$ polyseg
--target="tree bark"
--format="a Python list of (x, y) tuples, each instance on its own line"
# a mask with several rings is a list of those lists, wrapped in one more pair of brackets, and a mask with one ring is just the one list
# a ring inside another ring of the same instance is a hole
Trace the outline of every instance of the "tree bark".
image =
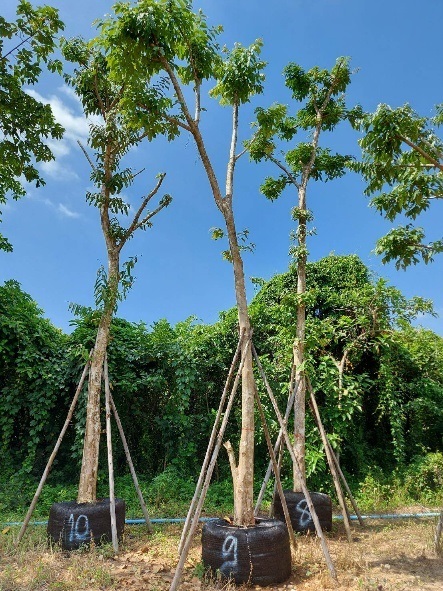
[[(234, 520), (236, 525), (245, 526), (255, 524), (253, 496), (254, 460), (254, 403), (256, 392), (256, 385), (253, 370), (252, 348), (248, 347), (245, 354), (243, 367), (242, 374), (242, 427), (238, 455), (237, 479), (235, 484), (234, 501)], [(240, 332), (243, 336), (244, 342), (250, 338), (251, 329), (248, 311), (243, 263), (238, 243), (233, 212), (230, 202), (224, 209), (224, 213), (234, 271), (235, 290), (238, 313), (239, 327)]]
[[(293, 464), (293, 489), (298, 492), (302, 490), (301, 478), (306, 482), (305, 448), (306, 384), (303, 365), (305, 354), (305, 326), (306, 306), (303, 298), (306, 291), (306, 264), (307, 260), (306, 249), (306, 219), (302, 216), (299, 221), (298, 236), (298, 243), (300, 250), (297, 266), (297, 295), (298, 295), (296, 329), (296, 339), (294, 345), (294, 363), (296, 370), (296, 379), (299, 383), (294, 404), (294, 453), (298, 463), (298, 468)], [(298, 206), (301, 212), (306, 212), (306, 188), (304, 184), (299, 188), (298, 197)]]
[(100, 403), (104, 360), (109, 340), (110, 327), (117, 298), (119, 275), (119, 255), (116, 249), (108, 253), (108, 295), (98, 328), (95, 343), (92, 354), (88, 385), (88, 396), (86, 422), (82, 462), (77, 499), (77, 503), (91, 503), (96, 501), (96, 491), (101, 428), (100, 413)]
[[(222, 214), (225, 222), (234, 272), (234, 280), (236, 301), (238, 312), (239, 330), (243, 337), (243, 343), (247, 342), (251, 334), (251, 329), (248, 311), (243, 263), (235, 225), (233, 206), (234, 175), (237, 158), (235, 152), (237, 144), (238, 120), (239, 104), (233, 104), (232, 132), (229, 157), (227, 166), (225, 192), (224, 197), (200, 131), (198, 118), (193, 118), (173, 68), (169, 63), (166, 58), (162, 58), (162, 63), (171, 81), (179, 103), (187, 123), (187, 128), (193, 137), (210, 185), (215, 203)], [(254, 403), (256, 387), (253, 371), (252, 348), (248, 347), (246, 353), (242, 353), (243, 366), (242, 373), (242, 430), (239, 447), (237, 472), (237, 484), (234, 488), (234, 521), (236, 525), (245, 526), (255, 524), (253, 498), (254, 454)]]

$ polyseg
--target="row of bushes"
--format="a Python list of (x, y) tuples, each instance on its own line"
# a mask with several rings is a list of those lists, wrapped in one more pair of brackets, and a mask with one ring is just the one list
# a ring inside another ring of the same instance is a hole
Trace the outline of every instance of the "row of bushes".
[[(406, 508), (419, 504), (423, 508), (430, 509), (443, 506), (443, 454), (437, 451), (415, 459), (408, 467), (399, 469), (388, 475), (382, 472), (378, 466), (371, 467), (362, 481), (352, 480), (350, 484), (361, 512), (382, 512), (401, 507)], [(185, 517), (195, 489), (195, 479), (183, 476), (175, 467), (168, 467), (165, 471), (152, 478), (141, 474), (140, 485), (151, 518), (170, 518)], [(36, 479), (15, 475), (10, 478), (4, 473), (0, 478), (0, 522), (4, 522), (17, 520), (22, 521), (35, 492)], [(222, 516), (231, 514), (233, 501), (232, 481), (228, 478), (211, 483), (203, 510), (203, 516)], [(65, 483), (57, 484), (51, 479), (43, 489), (34, 515), (35, 519), (47, 519), (51, 505), (55, 502), (70, 500), (76, 497), (76, 483)], [(117, 477), (115, 485), (117, 496), (125, 499), (127, 508), (126, 514), (127, 518), (141, 518), (142, 514), (137, 495), (130, 474)], [(271, 502), (274, 487), (270, 481), (265, 494), (262, 509), (267, 511)], [(104, 474), (98, 484), (98, 497), (108, 496), (108, 483)], [(336, 499), (330, 478), (320, 483), (320, 488)], [(287, 478), (283, 480), (283, 488), (291, 488), (291, 482)], [(261, 485), (259, 473), (256, 479), (256, 494)]]
[[(428, 303), (418, 299), (408, 300), (382, 280), (373, 280), (359, 258), (331, 256), (309, 265), (307, 299), (307, 369), (316, 391), (323, 421), (350, 481), (357, 485), (374, 474), (374, 467), (387, 474), (413, 466), (412, 459), (443, 451), (443, 339), (434, 333), (411, 326), (412, 317), (430, 308)], [(111, 385), (137, 472), (149, 482), (173, 473), (183, 482), (193, 482), (198, 474), (237, 339), (237, 321), (235, 309), (221, 313), (219, 322), (206, 326), (189, 319), (172, 327), (165, 319), (150, 327), (116, 318), (112, 326), (112, 339), (108, 351)], [(89, 350), (94, 341), (96, 321), (94, 311), (81, 309), (70, 335), (64, 334), (44, 318), (36, 303), (13, 280), (0, 287), (0, 433), (3, 473), (21, 479), (20, 491), (26, 491), (27, 483), (40, 477), (60, 431)], [(263, 284), (250, 306), (256, 348), (281, 408), (285, 408), (289, 382), (297, 300), (295, 271), (291, 269)], [(50, 482), (74, 487), (79, 473), (87, 393), (85, 389), (50, 476)], [(311, 489), (329, 488), (329, 476), (317, 429), (309, 413), (307, 420), (307, 464)], [(258, 479), (269, 462), (262, 428), (257, 420), (255, 463)], [(115, 428), (113, 432), (116, 474), (123, 477), (127, 472), (125, 454)], [(226, 436), (235, 446), (240, 426), (240, 400), (236, 402)], [(276, 436), (278, 425), (260, 379), (258, 383), (271, 433)], [(229, 479), (229, 467), (222, 450), (214, 479), (217, 483)], [(283, 463), (284, 479), (291, 474), (288, 456)], [(106, 470), (105, 450), (102, 444), (102, 471)], [(343, 374), (338, 368), (344, 357)]]

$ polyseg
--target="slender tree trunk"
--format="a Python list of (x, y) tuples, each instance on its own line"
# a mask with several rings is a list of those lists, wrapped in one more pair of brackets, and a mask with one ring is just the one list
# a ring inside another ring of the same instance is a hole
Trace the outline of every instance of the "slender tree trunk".
[[(224, 217), (228, 237), (234, 272), (234, 281), (240, 334), (243, 330), (244, 343), (249, 338), (251, 331), (247, 302), (243, 263), (238, 242), (232, 205), (234, 184), (234, 175), (237, 158), (235, 154), (237, 142), (239, 104), (233, 104), (232, 132), (229, 158), (227, 167), (225, 196), (222, 195), (219, 182), (215, 173), (199, 128), (199, 115), (200, 109), (198, 101), (196, 120), (192, 117), (174, 70), (164, 57), (162, 63), (170, 78), (190, 131), (193, 137), (210, 185), (216, 205)], [(253, 360), (250, 346), (245, 355), (242, 373), (242, 431), (240, 440), (238, 466), (235, 465), (235, 455), (232, 449), (229, 456), (234, 486), (234, 520), (237, 525), (247, 526), (255, 523), (253, 495), (254, 457), (254, 405), (256, 386), (253, 371)]]
[(117, 297), (119, 277), (119, 254), (115, 248), (113, 252), (108, 252), (108, 292), (103, 313), (100, 319), (94, 347), (92, 354), (89, 376), (87, 410), (82, 463), (79, 483), (77, 503), (92, 503), (96, 501), (96, 490), (101, 428), (100, 413), (100, 405), (104, 360), (109, 340), (109, 332)]
[[(306, 400), (306, 383), (304, 375), (303, 363), (305, 356), (305, 340), (306, 308), (303, 297), (306, 291), (306, 264), (307, 260), (306, 251), (306, 220), (302, 216), (299, 221), (298, 234), (298, 245), (300, 249), (297, 267), (297, 294), (299, 297), (297, 308), (296, 339), (294, 345), (294, 362), (296, 369), (296, 380), (299, 380), (299, 386), (294, 403), (294, 454), (297, 459), (300, 470), (293, 466), (293, 487), (294, 491), (301, 491), (302, 487), (301, 478), (306, 481), (305, 452), (305, 428)], [(302, 185), (299, 190), (299, 208), (301, 212), (306, 212), (306, 188)]]
[[(250, 346), (246, 351), (242, 373), (242, 428), (239, 449), (238, 465), (236, 472), (234, 499), (234, 520), (237, 525), (247, 526), (255, 523), (253, 497), (254, 459), (254, 403), (256, 392), (256, 385), (253, 370), (252, 350)], [(233, 212), (230, 204), (223, 209), (229, 241), (234, 270), (235, 290), (238, 311), (239, 329), (244, 332), (244, 340), (248, 340), (251, 329), (248, 311), (243, 264), (238, 243)]]

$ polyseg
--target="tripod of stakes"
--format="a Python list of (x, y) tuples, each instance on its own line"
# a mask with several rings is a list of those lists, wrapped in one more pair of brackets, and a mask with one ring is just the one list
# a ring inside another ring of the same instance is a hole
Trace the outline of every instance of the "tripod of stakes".
[[(280, 497), (292, 546), (296, 548), (296, 541), (281, 483), (276, 454), (284, 442), (290, 454), (294, 467), (302, 482), (302, 490), (313, 521), (317, 535), (320, 540), (324, 556), (332, 579), (337, 582), (337, 575), (329, 553), (328, 546), (298, 462), (292, 447), (286, 425), (294, 402), (299, 383), (296, 383), (289, 396), (285, 416), (282, 416), (254, 346), (250, 337), (243, 345), (243, 333), (239, 340), (226, 381), (212, 430), (204, 460), (194, 494), (183, 529), (178, 551), (179, 560), (169, 591), (174, 591), (178, 588), (181, 576), (198, 523), (220, 449), (240, 379), (246, 352), (251, 346), (253, 356), (280, 426), (280, 431), (275, 445), (273, 448), (260, 398), (256, 391), (256, 401), (270, 457), (268, 469), (255, 510), (255, 516), (259, 512), (267, 482), (272, 472), (274, 473), (277, 491)], [(340, 504), (349, 542), (352, 540), (349, 519), (349, 511), (340, 484), (339, 477), (341, 478), (361, 525), (363, 521), (322, 424), (312, 387), (308, 379), (310, 395), (310, 406), (321, 434), (323, 443)], [(230, 442), (224, 444), (230, 454)]]
[[(147, 526), (149, 532), (152, 532), (152, 527), (148, 513), (138, 481), (123, 428), (111, 393), (109, 379), (107, 359), (105, 355), (104, 366), (104, 374), (106, 421), (107, 448), (109, 483), (111, 528), (112, 536), (112, 543), (114, 551), (118, 553), (118, 541), (116, 524), (114, 482), (113, 459), (111, 436), (111, 423), (110, 419), (112, 410), (125, 452), (127, 460), (141, 507)], [(25, 533), (34, 510), (55, 458), (62, 442), (63, 438), (70, 423), (80, 394), (89, 371), (90, 363), (90, 356), (85, 365), (65, 421), (53, 451), (50, 456), (17, 538), (16, 545), (20, 543)]]

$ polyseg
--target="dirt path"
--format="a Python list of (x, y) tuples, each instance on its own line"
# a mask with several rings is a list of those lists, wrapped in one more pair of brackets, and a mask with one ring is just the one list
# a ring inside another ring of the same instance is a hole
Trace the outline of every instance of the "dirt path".
[[(340, 525), (334, 525), (334, 530), (328, 534), (328, 545), (339, 579), (338, 587), (331, 581), (317, 538), (313, 535), (300, 537), (296, 554), (293, 558), (293, 574), (285, 584), (267, 590), (272, 591), (319, 591), (330, 589), (341, 591), (443, 591), (443, 559), (436, 557), (433, 548), (433, 534), (435, 525), (433, 520), (397, 520), (393, 521), (368, 521), (364, 529), (354, 525), (354, 542), (349, 544)], [(21, 551), (13, 550), (12, 543), (6, 543), (7, 532), (0, 539), (0, 591), (92, 591), (122, 589), (126, 591), (168, 591), (177, 561), (176, 551), (181, 531), (179, 526), (161, 526), (149, 537), (142, 526), (133, 526), (128, 532), (119, 555), (114, 557), (110, 546), (93, 548), (90, 552), (65, 552), (47, 549), (44, 532), (32, 532)], [(200, 578), (202, 569), (200, 538), (196, 535), (184, 572), (180, 588), (186, 591), (202, 589), (206, 591), (240, 589), (225, 583), (202, 583)]]
[[(443, 591), (443, 560), (436, 557), (432, 547), (432, 540), (434, 525), (432, 521), (404, 521), (391, 522), (371, 521), (363, 530), (358, 526), (354, 527), (355, 540), (352, 544), (348, 543), (339, 525), (328, 537), (328, 543), (339, 579), (339, 587), (332, 582), (325, 564), (319, 543), (315, 536), (301, 537), (295, 558), (292, 578), (284, 584), (274, 588), (281, 590), (316, 591), (327, 589), (366, 591), (397, 591), (409, 589), (428, 591)], [(172, 540), (178, 540), (177, 528), (170, 528), (170, 540), (168, 544), (154, 538), (135, 551), (124, 553), (116, 559), (112, 573), (118, 584), (129, 591), (168, 589), (173, 575), (176, 562)], [(197, 537), (184, 572), (181, 589), (200, 589), (202, 585), (198, 576), (201, 548)], [(209, 591), (217, 587), (226, 589), (226, 585), (210, 585), (204, 587)]]

